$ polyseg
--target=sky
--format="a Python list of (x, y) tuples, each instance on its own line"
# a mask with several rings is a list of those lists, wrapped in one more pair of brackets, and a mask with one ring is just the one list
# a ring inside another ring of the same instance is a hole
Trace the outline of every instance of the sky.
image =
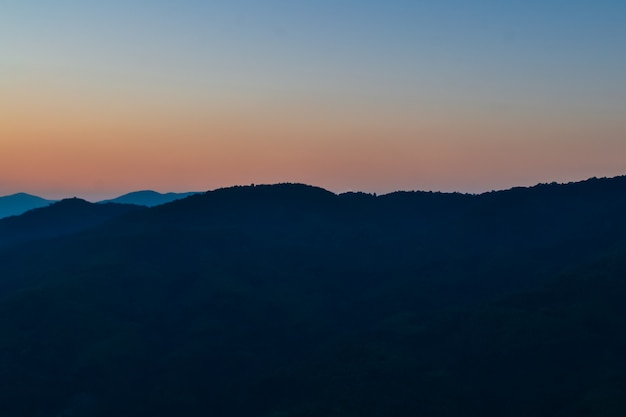
[(553, 181), (564, 182), (626, 173), (626, 1), (497, 0), (358, 0), (243, 0), (213, 1), (175, 0), (43, 1), (0, 0), (0, 196), (23, 191), (50, 198), (77, 196), (93, 200), (112, 197), (132, 190), (199, 191), (238, 184), (302, 182), (341, 192), (350, 190), (381, 193), (402, 190), (480, 192)]

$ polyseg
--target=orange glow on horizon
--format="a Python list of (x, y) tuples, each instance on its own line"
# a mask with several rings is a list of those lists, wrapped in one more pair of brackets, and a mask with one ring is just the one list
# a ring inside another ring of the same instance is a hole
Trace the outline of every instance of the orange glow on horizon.
[[(314, 184), (336, 191), (355, 190), (386, 192), (402, 189), (479, 191), (516, 185), (530, 185), (535, 182), (567, 179), (563, 172), (580, 172), (580, 177), (597, 175), (598, 166), (608, 175), (622, 174), (626, 167), (620, 155), (626, 154), (624, 124), (611, 119), (602, 124), (559, 119), (557, 115), (448, 110), (423, 103), (410, 106), (384, 102), (377, 105), (360, 103), (348, 98), (337, 98), (333, 101), (297, 98), (268, 97), (264, 103), (251, 97), (221, 102), (194, 101), (179, 97), (169, 102), (164, 97), (147, 100), (136, 93), (120, 98), (102, 91), (17, 89), (0, 106), (3, 117), (0, 133), (2, 140), (2, 163), (0, 170), (2, 193), (25, 191), (54, 194), (81, 192), (87, 195), (110, 195), (146, 188), (168, 191), (202, 190), (238, 184), (290, 181)], [(586, 140), (599, 131), (605, 139), (605, 146), (590, 152)]]

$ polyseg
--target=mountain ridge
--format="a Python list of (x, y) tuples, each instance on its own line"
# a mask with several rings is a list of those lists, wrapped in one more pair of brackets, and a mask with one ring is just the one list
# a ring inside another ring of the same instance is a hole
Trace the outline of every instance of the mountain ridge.
[(37, 196), (21, 192), (0, 197), (0, 218), (19, 215), (24, 213), (27, 211), (35, 208), (44, 207), (54, 202), (54, 200), (47, 200)]
[(32, 209), (18, 216), (12, 216), (0, 219), (0, 248), (34, 240), (47, 239), (68, 235), (93, 227), (106, 221), (132, 211), (143, 209), (143, 206), (125, 205), (114, 203), (99, 204), (93, 203), (75, 197), (58, 201), (46, 206)]
[(163, 204), (190, 196), (199, 193), (197, 192), (190, 192), (178, 193), (172, 192), (162, 193), (151, 190), (140, 190), (121, 195), (115, 198), (100, 201), (97, 203), (116, 203), (142, 205), (149, 207)]
[[(149, 415), (298, 417), (325, 416), (416, 416), (454, 417), (624, 415), (626, 408), (625, 320), (626, 278), (626, 177), (557, 185), (547, 184), (477, 195), (454, 193), (402, 192), (379, 196), (362, 193), (336, 193), (303, 184), (241, 186), (211, 191), (151, 208), (119, 208), (120, 212), (69, 234), (10, 245), (0, 250), (0, 339), (5, 360), (0, 368), (0, 408), (10, 416), (83, 415), (91, 417)], [(98, 205), (72, 199), (35, 212), (52, 219), (51, 208), (71, 218)]]

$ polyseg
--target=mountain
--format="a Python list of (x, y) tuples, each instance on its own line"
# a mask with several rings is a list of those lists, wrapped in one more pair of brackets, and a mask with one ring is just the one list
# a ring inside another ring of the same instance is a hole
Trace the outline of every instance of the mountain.
[(47, 206), (55, 201), (47, 200), (42, 198), (24, 193), (18, 193), (16, 194), (0, 197), (0, 218), (17, 215), (19, 215), (27, 211), (32, 209)]
[(103, 204), (95, 204), (76, 198), (62, 200), (44, 207), (31, 210), (21, 215), (0, 219), (0, 248), (23, 242), (50, 238), (73, 234), (95, 226), (113, 218), (130, 212), (143, 209), (144, 207), (111, 203)]
[(140, 205), (150, 207), (168, 203), (172, 201), (185, 198), (198, 193), (194, 192), (180, 193), (160, 193), (150, 190), (145, 190), (143, 191), (139, 191), (128, 193), (113, 199), (101, 201), (100, 203), (112, 203), (129, 204)]
[(359, 193), (335, 194), (317, 187), (295, 184), (224, 188), (158, 206), (122, 213), (73, 234), (0, 248), (0, 408), (6, 416), (74, 415), (87, 416), (337, 416), (620, 416), (626, 414), (626, 308), (626, 176), (567, 184), (548, 184), (475, 195), (417, 192), (399, 192), (381, 196)]

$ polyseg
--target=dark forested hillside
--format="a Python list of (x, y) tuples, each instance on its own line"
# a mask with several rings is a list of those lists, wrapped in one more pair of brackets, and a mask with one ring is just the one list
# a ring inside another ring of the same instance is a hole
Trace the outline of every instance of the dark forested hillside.
[[(626, 187), (626, 176), (561, 185), (553, 184), (475, 195), (416, 192), (401, 192), (380, 196), (358, 193), (336, 195), (320, 188), (296, 184), (226, 188), (144, 210), (123, 210), (101, 222), (88, 222), (55, 238), (5, 246), (0, 252), (0, 408), (6, 416), (315, 416), (619, 416), (626, 414)], [(57, 206), (65, 219), (88, 219), (82, 212)], [(52, 220), (38, 224), (37, 230), (53, 227)]]
[(62, 200), (49, 206), (31, 210), (19, 216), (8, 217), (0, 220), (0, 248), (18, 243), (67, 235), (91, 228), (108, 220), (129, 212), (142, 209), (143, 207), (124, 204), (95, 204), (76, 198)]

